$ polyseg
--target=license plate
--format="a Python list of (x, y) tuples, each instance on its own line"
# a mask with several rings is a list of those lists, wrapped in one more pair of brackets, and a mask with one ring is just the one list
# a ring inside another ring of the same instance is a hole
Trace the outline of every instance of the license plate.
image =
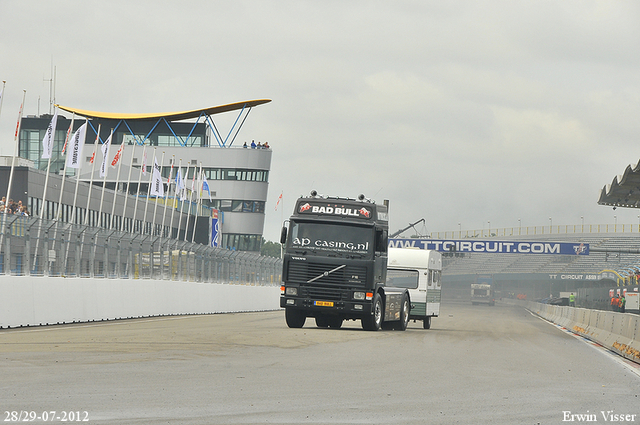
[(333, 302), (323, 301), (314, 301), (314, 305), (316, 306), (333, 307), (334, 305), (334, 303)]

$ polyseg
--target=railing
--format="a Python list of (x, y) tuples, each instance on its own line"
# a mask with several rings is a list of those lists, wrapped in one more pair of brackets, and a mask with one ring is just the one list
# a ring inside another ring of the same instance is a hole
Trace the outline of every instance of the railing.
[(606, 233), (629, 234), (640, 234), (640, 224), (578, 224), (574, 225), (556, 225), (517, 227), (499, 228), (492, 228), (477, 230), (466, 230), (435, 232), (430, 232), (429, 237), (436, 239), (450, 239), (504, 237), (528, 236), (578, 234), (599, 234)]
[(119, 279), (150, 279), (266, 285), (279, 285), (281, 279), (282, 259), (264, 256), (254, 252), (233, 251), (154, 235), (122, 232), (30, 217), (0, 214), (0, 274), (19, 276), (27, 275)]

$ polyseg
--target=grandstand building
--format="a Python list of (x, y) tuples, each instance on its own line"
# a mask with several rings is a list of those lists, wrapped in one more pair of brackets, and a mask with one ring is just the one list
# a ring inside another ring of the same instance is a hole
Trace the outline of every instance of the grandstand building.
[[(66, 176), (77, 176), (81, 187), (93, 186), (89, 211), (91, 224), (114, 223), (120, 228), (150, 233), (153, 224), (156, 233), (181, 238), (177, 233), (180, 227), (183, 233), (189, 224), (188, 212), (202, 217), (217, 216), (220, 224), (218, 246), (235, 250), (259, 251), (261, 247), (272, 152), (270, 148), (254, 149), (242, 146), (247, 139), (239, 141), (238, 134), (251, 109), (271, 101), (262, 99), (182, 112), (159, 114), (128, 114), (95, 112), (60, 106), (59, 111), (63, 110), (74, 119), (73, 132), (87, 121), (87, 132), (79, 169), (66, 168)], [(12, 198), (28, 206), (32, 215), (38, 215), (42, 208), (42, 196), (48, 161), (42, 158), (42, 140), (52, 119), (51, 115), (23, 117), (20, 125), (19, 156), (32, 162), (34, 168), (29, 172), (22, 166), (21, 189), (12, 190)], [(55, 218), (65, 160), (62, 150), (71, 119), (60, 114), (57, 119), (50, 169), (50, 181), (44, 211), (45, 218)], [(151, 182), (154, 157), (160, 166), (168, 207), (173, 210), (177, 220), (171, 225), (165, 220), (164, 228), (160, 229), (164, 207), (164, 198), (151, 198), (152, 208), (144, 207)], [(108, 162), (111, 162), (117, 150), (123, 145), (122, 162), (114, 168), (108, 167), (106, 178), (100, 177), (101, 147), (113, 132)], [(75, 179), (68, 179), (62, 199), (62, 221), (71, 219)], [(222, 113), (238, 113), (237, 119), (227, 135), (221, 134), (213, 118)], [(182, 202), (175, 195), (175, 178), (179, 166), (189, 193), (188, 201)], [(84, 199), (76, 204), (75, 223), (83, 221), (88, 190), (83, 189)], [(210, 191), (191, 190), (201, 170), (207, 181)], [(98, 207), (103, 183), (106, 193), (102, 210)], [(124, 212), (124, 194), (138, 199), (128, 201)], [(195, 201), (198, 196), (202, 197), (200, 205)], [(91, 162), (95, 147), (95, 164)], [(2, 174), (9, 173), (3, 166)], [(171, 173), (171, 185), (167, 182)]]

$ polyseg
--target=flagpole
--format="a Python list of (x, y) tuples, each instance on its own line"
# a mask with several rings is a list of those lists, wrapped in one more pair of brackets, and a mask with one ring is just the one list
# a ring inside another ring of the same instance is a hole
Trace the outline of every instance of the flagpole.
[[(186, 201), (186, 196), (185, 196), (183, 201), (182, 194), (181, 194), (180, 200), (181, 200), (179, 220), (178, 226), (178, 230), (176, 239), (180, 240), (179, 234), (181, 226), (181, 215), (183, 211), (184, 203), (185, 199)], [(188, 162), (187, 165), (187, 169), (185, 174), (185, 178), (187, 178), (190, 164)], [(181, 188), (181, 191), (186, 190), (186, 186), (185, 188)], [(188, 219), (187, 220), (187, 226), (188, 224)], [(186, 229), (185, 231), (185, 236), (186, 234)], [(185, 242), (186, 240), (186, 235), (185, 237)], [(184, 187), (184, 183), (183, 181), (183, 185)], [(188, 217), (188, 213), (187, 216)]]
[[(142, 223), (143, 227), (142, 232), (143, 235), (145, 233), (145, 229), (146, 227), (145, 222), (147, 215), (149, 198), (150, 196), (151, 187), (153, 174), (153, 165), (152, 168), (152, 172), (150, 173), (148, 189), (144, 212)], [(153, 153), (154, 162), (153, 162), (155, 165), (156, 149), (158, 148), (154, 148), (154, 155)]]
[[(170, 172), (167, 183), (167, 192), (165, 193), (164, 206), (162, 223), (161, 228), (162, 226), (162, 235), (164, 235), (164, 228), (166, 213), (168, 196), (169, 194), (171, 184), (171, 180), (174, 162), (175, 162), (175, 155), (172, 155), (171, 165)], [(171, 234), (170, 231), (168, 237), (172, 235)]]
[(196, 226), (198, 214), (198, 208), (200, 204), (202, 196), (201, 193), (201, 182), (202, 166), (202, 162), (200, 162), (200, 168), (198, 174), (198, 182), (197, 184), (198, 190), (196, 194), (196, 207), (194, 219), (194, 223), (191, 242), (193, 243), (195, 238)]
[(131, 225), (130, 233), (133, 233), (135, 228), (135, 223), (137, 214), (137, 210), (139, 202), (140, 186), (141, 186), (142, 176), (146, 171), (146, 160), (145, 162), (146, 154), (146, 145), (144, 145), (143, 152), (143, 161), (141, 165), (138, 182), (136, 194), (136, 199), (134, 209), (132, 227)]
[[(77, 197), (78, 192), (80, 168), (77, 168), (76, 175), (76, 181), (74, 193), (74, 197), (71, 216), (71, 217), (69, 221), (73, 226), (75, 219), (75, 213)], [(88, 118), (86, 118), (86, 121), (84, 125), (87, 126), (88, 122)], [(82, 140), (78, 142), (84, 144), (85, 140)], [(85, 131), (85, 139), (86, 139), (86, 129)], [(69, 155), (68, 151), (66, 155)]]
[(194, 192), (195, 187), (196, 169), (198, 167), (194, 167), (194, 175), (192, 181), (191, 194), (190, 192), (189, 199), (189, 205), (187, 213), (187, 223), (185, 229), (185, 234), (184, 241), (187, 242), (188, 238), (188, 230), (189, 216), (191, 215), (192, 205), (192, 200)]
[(38, 252), (42, 226), (42, 219), (43, 219), (46, 202), (46, 196), (47, 192), (51, 161), (52, 153), (52, 149), (48, 150), (48, 146), (44, 142), (48, 140), (48, 144), (52, 146), (55, 139), (55, 129), (57, 122), (57, 111), (55, 111), (52, 120), (43, 139), (43, 156), (46, 153), (48, 157), (47, 168), (43, 192), (42, 204), (39, 216), (39, 225), (34, 254), (33, 263), (31, 264), (36, 265), (37, 257)]
[(125, 197), (123, 209), (121, 225), (119, 231), (123, 232), (126, 213), (127, 202), (129, 197), (129, 188), (131, 180), (131, 177), (133, 165), (133, 161), (134, 157), (136, 144), (134, 144), (132, 148), (130, 167), (127, 182), (127, 188), (125, 192)]
[(96, 138), (94, 145), (94, 149), (92, 157), (92, 165), (89, 185), (87, 197), (87, 205), (85, 213), (84, 225), (86, 226), (89, 224), (90, 210), (91, 191), (92, 191), (95, 169), (95, 165), (96, 163), (95, 158), (97, 151), (97, 147), (99, 143), (101, 128), (101, 124), (99, 124), (98, 127)]
[[(282, 204), (281, 213), (281, 222), (283, 226), (284, 224), (284, 206), (283, 191), (281, 191), (281, 196), (280, 194), (279, 202), (281, 201), (283, 205)], [(281, 249), (281, 253), (280, 258), (283, 258), (283, 247), (282, 243), (280, 243)]]
[[(98, 128), (94, 144), (94, 148), (91, 163), (92, 164), (90, 178), (89, 186), (87, 196), (87, 201), (85, 213), (84, 222), (85, 229), (84, 228), (83, 233), (82, 240), (80, 246), (80, 261), (82, 262), (84, 243), (85, 239), (85, 235), (84, 231), (89, 226), (90, 215), (90, 208), (91, 194), (93, 185), (95, 169), (97, 148), (100, 139), (101, 125), (102, 124), (98, 124)], [(81, 270), (81, 263), (78, 270), (82, 271)]]
[(4, 96), (4, 92), (6, 81), (3, 80), (2, 92), (1, 90), (0, 93), (0, 116), (1, 114), (2, 108)]
[(15, 168), (15, 161), (18, 154), (19, 144), (19, 132), (21, 124), (21, 120), (23, 112), (23, 107), (25, 102), (26, 94), (26, 90), (23, 90), (23, 99), (19, 111), (19, 115), (17, 123), (16, 130), (14, 138), (15, 146), (14, 156), (12, 158), (12, 162), (9, 179), (6, 198), (4, 214), (3, 213), (2, 227), (0, 235), (0, 249), (2, 246), (3, 240), (5, 232), (5, 227), (7, 216), (10, 197), (13, 177)]
[[(55, 249), (55, 245), (57, 237), (58, 225), (58, 221), (60, 220), (62, 208), (62, 202), (66, 178), (67, 162), (65, 157), (64, 164), (59, 199), (55, 217), (54, 218), (54, 222), (56, 222), (54, 229), (54, 234), (51, 249)], [(65, 140), (61, 154), (64, 155), (71, 132), (73, 128), (74, 121), (75, 115), (75, 111), (72, 115), (71, 123), (66, 133)]]
[[(112, 203), (112, 208), (109, 229), (110, 231), (113, 227), (115, 213), (115, 209), (118, 187), (119, 179), (121, 171), (122, 161), (123, 163), (124, 145), (124, 139), (116, 155), (119, 155), (118, 160), (118, 171), (116, 179), (113, 198)], [(114, 160), (115, 162), (115, 157)]]
[[(101, 172), (103, 168), (104, 170), (103, 181), (102, 185), (101, 198), (99, 206), (98, 227), (102, 227), (103, 222), (102, 217), (102, 209), (103, 203), (106, 184), (106, 180), (108, 172), (108, 167), (107, 163), (108, 159), (108, 155), (111, 142), (112, 142), (113, 127), (110, 132), (110, 135), (107, 141), (109, 145), (103, 153), (103, 162), (101, 165)], [(104, 150), (104, 143), (103, 148)]]
[[(177, 180), (176, 181), (176, 182), (174, 190), (174, 202), (173, 200), (172, 202), (172, 206), (170, 224), (170, 234), (169, 236), (171, 239), (172, 235), (172, 227), (173, 223), (174, 213), (177, 208), (178, 207), (174, 205), (175, 200), (179, 199), (178, 198), (177, 195), (178, 187)], [(181, 173), (181, 167), (182, 159), (180, 159), (179, 164), (178, 171), (177, 169), (176, 180), (177, 176)], [(180, 238), (179, 237), (179, 231), (176, 236), (176, 239)]]
[[(77, 167), (71, 167), (76, 169), (75, 176), (76, 177), (73, 202), (71, 216), (69, 220), (70, 227), (75, 224), (76, 212), (77, 197), (78, 193), (80, 172), (80, 162), (81, 160), (79, 152), (78, 157), (77, 163)], [(86, 129), (88, 126), (88, 118), (86, 118), (84, 124), (85, 128), (83, 140), (78, 140), (78, 144), (82, 144), (78, 150), (80, 151), (82, 146), (85, 142), (86, 138)], [(67, 266), (70, 243), (68, 243), (66, 248), (64, 257), (65, 261), (65, 271)], [(80, 138), (80, 134), (78, 134), (78, 138)], [(67, 158), (69, 154), (67, 151)], [(81, 247), (78, 248), (82, 251)], [(84, 242), (84, 235), (83, 240)], [(75, 148), (75, 142), (74, 145)]]
[[(152, 228), (151, 232), (152, 236), (155, 232), (155, 229), (156, 215), (158, 203), (158, 195), (156, 194), (155, 202), (152, 220)], [(160, 165), (160, 183), (162, 186), (162, 176), (161, 178), (165, 152), (163, 151), (162, 153)], [(155, 161), (154, 163), (154, 168), (155, 166)], [(153, 175), (153, 171), (152, 174)]]
[(52, 120), (52, 121), (48, 128), (43, 141), (43, 158), (45, 153), (46, 153), (48, 157), (47, 168), (44, 187), (43, 202), (41, 208), (40, 218), (43, 218), (46, 201), (46, 195), (48, 187), (48, 182), (49, 178), (52, 153), (52, 148), (47, 151), (48, 152), (44, 152), (48, 149), (48, 146), (45, 146), (44, 141), (48, 141), (48, 144), (52, 147), (55, 139), (55, 130), (57, 122), (57, 109)]
[[(66, 178), (67, 162), (65, 156), (62, 178), (60, 193), (59, 199), (58, 206), (55, 219), (56, 221), (60, 219), (62, 206), (62, 200), (63, 194)], [(72, 131), (75, 117), (75, 111), (72, 116), (71, 123), (68, 130), (66, 134), (65, 141), (61, 155), (64, 155), (70, 135)]]
[[(189, 193), (189, 205), (187, 208), (187, 221), (184, 227), (184, 241), (186, 242), (187, 240), (187, 236), (189, 232), (189, 217), (191, 214), (191, 198), (193, 198), (193, 188), (195, 187), (196, 171), (196, 167), (193, 167), (193, 178), (191, 182), (191, 193)], [(187, 164), (187, 173), (185, 177), (189, 178), (189, 165), (191, 164)], [(184, 189), (187, 194), (188, 192), (186, 187), (186, 185)]]
[[(23, 100), (20, 106), (19, 115), (15, 134), (14, 138), (15, 146), (14, 156), (12, 158), (12, 162), (9, 179), (7, 191), (5, 209), (5, 214), (7, 211), (8, 203), (10, 199), (10, 195), (11, 191), (12, 183), (15, 167), (15, 161), (18, 154), (19, 144), (19, 130), (21, 125), (21, 121), (26, 94), (26, 90), (23, 90)], [(3, 227), (3, 235), (4, 233), (4, 225)]]

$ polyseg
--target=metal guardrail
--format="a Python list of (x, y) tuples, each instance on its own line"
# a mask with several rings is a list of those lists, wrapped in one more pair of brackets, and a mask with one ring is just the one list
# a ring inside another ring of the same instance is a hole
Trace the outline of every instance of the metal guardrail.
[(234, 251), (148, 234), (127, 233), (90, 226), (74, 225), (59, 221), (5, 214), (0, 214), (0, 274), (19, 276), (50, 276), (118, 279), (153, 279), (221, 283), (237, 283), (259, 285), (281, 285), (282, 259), (264, 256), (254, 252)]

